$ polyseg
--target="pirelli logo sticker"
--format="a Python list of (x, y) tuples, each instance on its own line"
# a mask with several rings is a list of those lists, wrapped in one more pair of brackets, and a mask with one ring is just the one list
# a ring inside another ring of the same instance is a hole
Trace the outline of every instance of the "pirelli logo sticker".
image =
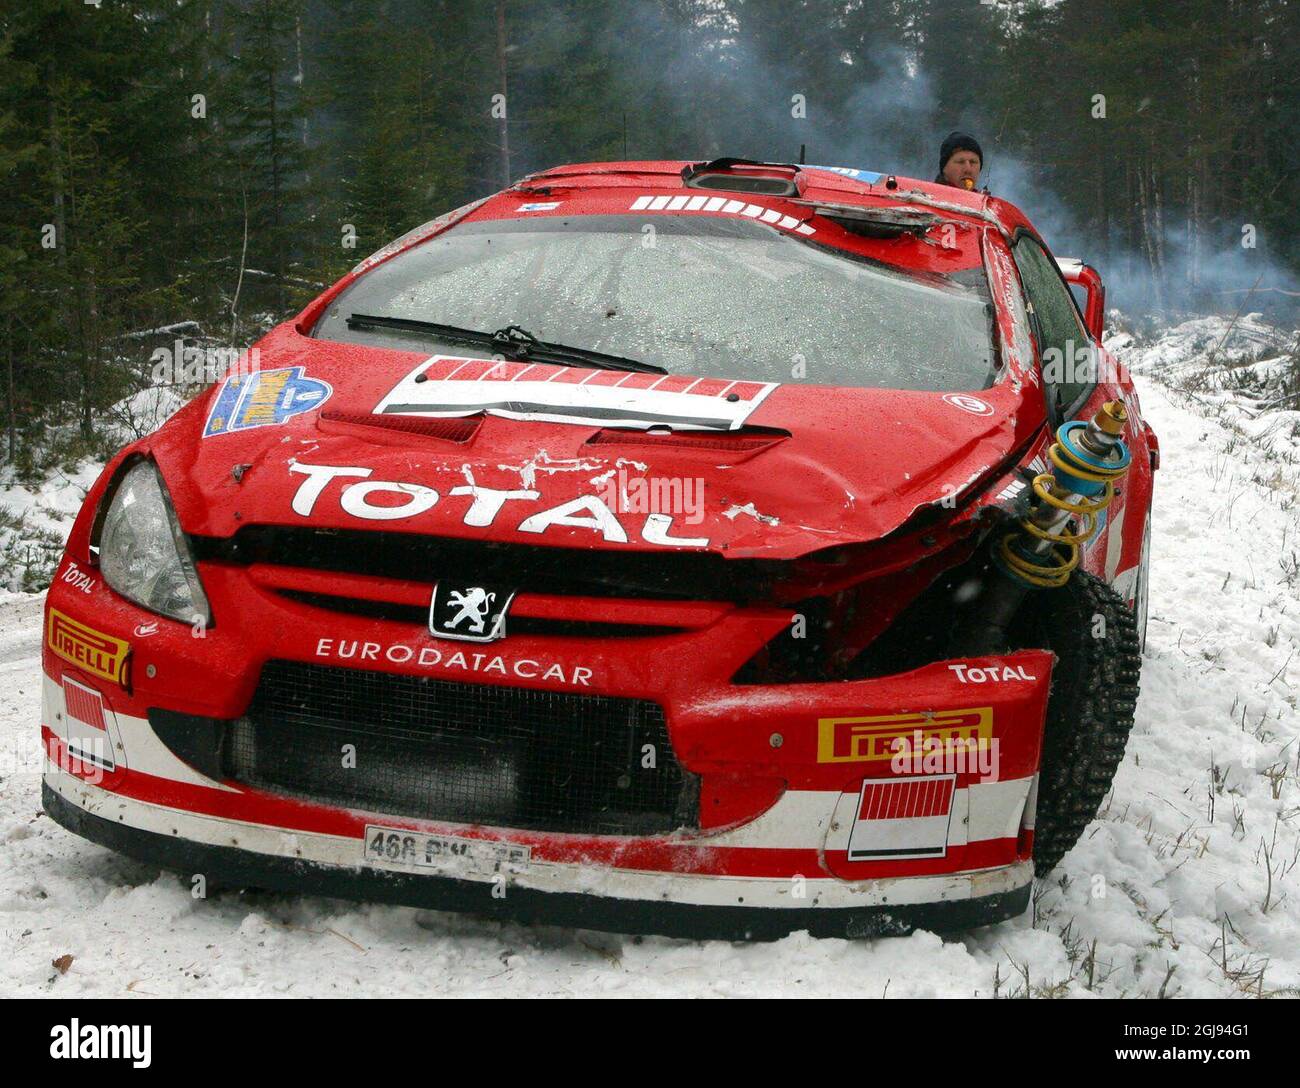
[(890, 761), (900, 752), (934, 746), (947, 750), (987, 750), (993, 741), (992, 707), (959, 710), (853, 717), (835, 717), (818, 719), (817, 763), (850, 763)]
[(125, 686), (125, 668), (130, 649), (129, 642), (105, 634), (64, 614), (56, 609), (50, 608), (47, 622), (47, 641), (54, 654), (89, 674)]

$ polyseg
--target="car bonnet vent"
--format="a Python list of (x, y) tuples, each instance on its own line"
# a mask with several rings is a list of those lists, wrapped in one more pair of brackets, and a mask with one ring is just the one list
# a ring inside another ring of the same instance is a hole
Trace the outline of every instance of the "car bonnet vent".
[(326, 424), (338, 424), (348, 427), (367, 427), (460, 443), (466, 443), (475, 436), (482, 422), (482, 415), (465, 418), (439, 418), (326, 411), (320, 414), (320, 420)]

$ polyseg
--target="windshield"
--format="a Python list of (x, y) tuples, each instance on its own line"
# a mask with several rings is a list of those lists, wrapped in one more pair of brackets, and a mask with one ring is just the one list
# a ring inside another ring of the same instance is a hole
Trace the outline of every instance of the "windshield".
[(323, 339), (490, 358), (491, 351), (438, 343), (436, 335), (403, 330), (347, 328), (349, 314), (399, 317), (489, 332), (518, 324), (540, 340), (635, 359), (679, 374), (762, 381), (941, 391), (985, 389), (995, 377), (991, 303), (982, 268), (942, 276), (909, 271), (815, 243), (748, 218), (615, 215), (464, 223), (380, 265), (356, 281), (332, 302), (313, 334)]

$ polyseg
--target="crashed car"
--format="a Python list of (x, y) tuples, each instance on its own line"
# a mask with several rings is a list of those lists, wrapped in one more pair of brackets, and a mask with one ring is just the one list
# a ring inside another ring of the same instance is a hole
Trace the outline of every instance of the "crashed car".
[(995, 197), (864, 170), (725, 160), (579, 164), (547, 170), (431, 222), (382, 249), (254, 346), (223, 379), (109, 462), (78, 515), (46, 603), (43, 658), (44, 809), (54, 820), (96, 844), (221, 885), (320, 894), (623, 932), (738, 939), (962, 929), (1014, 916), (1094, 817), (1122, 756), (1135, 705), (1145, 618), (1152, 482), (1159, 451), (1125, 369), (1101, 349), (1101, 278), (1079, 261), (1060, 267), (1020, 210)]

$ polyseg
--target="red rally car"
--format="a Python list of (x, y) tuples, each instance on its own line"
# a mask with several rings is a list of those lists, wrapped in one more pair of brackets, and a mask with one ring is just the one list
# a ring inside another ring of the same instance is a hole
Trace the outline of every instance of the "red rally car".
[(44, 809), (89, 840), (221, 886), (257, 886), (627, 932), (768, 940), (795, 930), (850, 936), (983, 925), (1024, 911), (1034, 875), (1052, 869), (1094, 816), (1122, 756), (1138, 690), (1155, 445), (1126, 371), (1101, 349), (1101, 281), (1087, 265), (1057, 262), (1018, 209), (991, 196), (863, 170), (722, 160), (578, 164), (545, 171), (429, 223), (379, 251), (248, 352), (225, 378), (112, 460), (83, 504), (46, 603), (43, 656)]

